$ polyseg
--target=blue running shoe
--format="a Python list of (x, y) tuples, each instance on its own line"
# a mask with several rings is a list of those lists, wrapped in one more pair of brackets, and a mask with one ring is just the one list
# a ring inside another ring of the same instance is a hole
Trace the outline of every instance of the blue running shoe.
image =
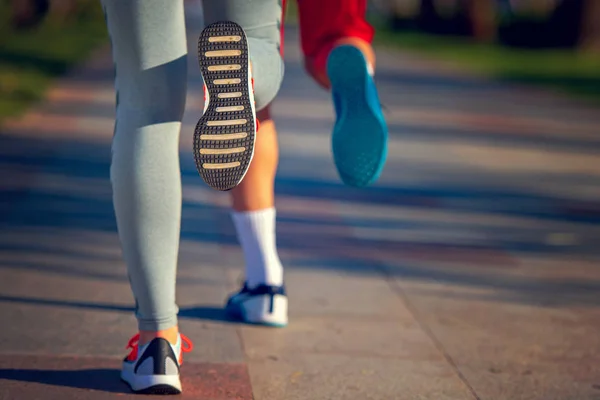
[(388, 129), (382, 112), (376, 87), (368, 63), (361, 51), (354, 46), (342, 45), (333, 49), (328, 58), (327, 65), (327, 73), (331, 83), (332, 94), (336, 115), (336, 120), (332, 136), (332, 148), (335, 165), (343, 182), (349, 186), (363, 187), (375, 182), (379, 177), (383, 169), (387, 155)]

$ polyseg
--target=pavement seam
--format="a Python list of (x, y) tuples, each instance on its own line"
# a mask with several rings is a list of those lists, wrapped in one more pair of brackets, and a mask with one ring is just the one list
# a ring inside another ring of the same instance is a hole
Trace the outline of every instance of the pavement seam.
[[(417, 325), (429, 338), (433, 343), (435, 347), (454, 371), (457, 376), (462, 382), (475, 400), (481, 400), (473, 388), (462, 373), (450, 355), (446, 351), (441, 343), (425, 323), (419, 318), (419, 314), (416, 308), (412, 304), (406, 294), (402, 289), (394, 278), (390, 270), (386, 267), (385, 263), (375, 256), (373, 266), (380, 272), (382, 277), (389, 287), (399, 300), (403, 302), (406, 308), (413, 318)], [(341, 221), (346, 227), (351, 236), (360, 240), (356, 235), (353, 227), (345, 218), (346, 214), (344, 205), (339, 203), (335, 205), (333, 215), (337, 215)]]
[(421, 319), (418, 311), (414, 305), (410, 301), (408, 297), (388, 270), (385, 265), (379, 264), (381, 271), (385, 277), (387, 283), (391, 289), (403, 303), (415, 320), (417, 324), (430, 339), (434, 345), (454, 371), (458, 377), (466, 387), (475, 400), (482, 400), (468, 381), (452, 358), (445, 349), (442, 344), (431, 330)]
[(250, 388), (252, 395), (252, 400), (255, 400), (256, 398), (254, 391), (254, 386), (252, 382), (252, 376), (250, 372), (249, 362), (250, 360), (248, 355), (246, 352), (246, 348), (242, 332), (243, 326), (235, 328), (238, 339), (240, 343), (240, 347), (243, 355), (244, 361), (243, 359), (243, 364), (246, 370), (248, 376), (248, 380)]
[[(254, 392), (254, 386), (252, 382), (252, 376), (249, 364), (250, 359), (247, 353), (243, 333), (243, 329), (245, 325), (234, 321), (235, 325), (232, 325), (238, 339), (241, 353), (243, 356), (243, 362), (248, 378), (248, 380), (253, 400), (257, 399)], [(225, 265), (228, 267), (224, 269), (223, 273), (227, 282), (225, 296), (229, 295), (239, 288), (239, 278), (234, 278), (230, 271), (238, 269), (238, 277), (240, 273), (238, 268), (235, 268), (226, 262)], [(217, 220), (214, 225), (219, 236), (227, 232), (225, 220)], [(218, 245), (219, 252), (223, 257), (224, 260), (229, 251), (221, 244)], [(218, 192), (210, 192), (209, 197), (213, 199), (218, 196)]]

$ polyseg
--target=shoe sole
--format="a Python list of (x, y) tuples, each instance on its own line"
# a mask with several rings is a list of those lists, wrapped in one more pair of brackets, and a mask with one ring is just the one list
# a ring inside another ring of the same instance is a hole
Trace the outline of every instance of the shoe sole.
[(163, 394), (161, 395), (180, 394), (182, 391), (180, 377), (177, 375), (136, 375), (133, 371), (133, 366), (125, 366), (124, 364), (121, 374), (121, 380), (127, 384), (134, 393), (139, 394)]
[(159, 395), (177, 395), (182, 393), (181, 390), (166, 384), (162, 385), (155, 385), (144, 389), (138, 390), (134, 390), (131, 386), (127, 381), (123, 380), (124, 382), (128, 384), (132, 391), (136, 394)]
[(226, 312), (230, 317), (243, 323), (249, 325), (261, 326), (275, 328), (282, 328), (287, 327), (288, 323), (287, 322), (283, 323), (272, 322), (266, 321), (252, 321), (248, 319), (243, 310), (236, 309), (232, 309), (228, 308)]
[[(287, 317), (288, 303), (287, 297), (283, 296), (276, 296), (272, 305), (269, 296), (256, 296), (256, 297), (245, 300), (245, 307), (241, 304), (226, 305), (225, 310), (228, 315), (233, 318), (241, 321), (247, 324), (277, 328), (282, 328), (288, 325)], [(252, 307), (256, 310), (265, 310), (271, 306), (275, 307), (268, 314), (261, 311), (253, 313), (252, 317), (246, 308)], [(274, 314), (273, 310), (277, 310)]]
[(330, 53), (327, 63), (327, 72), (331, 83), (332, 93), (338, 109), (338, 113), (332, 136), (332, 150), (337, 170), (343, 182), (350, 186), (363, 187), (372, 183), (377, 180), (383, 169), (387, 155), (388, 129), (382, 113), (376, 88), (372, 77), (369, 73), (366, 59), (360, 50), (352, 46), (344, 45), (336, 48)]
[(256, 118), (253, 94), (249, 74), (249, 56), (246, 35), (240, 26), (232, 22), (217, 22), (206, 27), (201, 33), (198, 43), (198, 56), (201, 73), (208, 92), (208, 106), (197, 124), (194, 135), (194, 154), (197, 170), (204, 181), (214, 189), (222, 191), (231, 190), (243, 180), (253, 157), (256, 131)]

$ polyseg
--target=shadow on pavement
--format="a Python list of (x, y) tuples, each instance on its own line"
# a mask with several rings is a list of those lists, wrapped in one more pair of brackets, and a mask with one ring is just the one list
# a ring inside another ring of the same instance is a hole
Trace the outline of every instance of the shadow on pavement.
[(26, 382), (83, 389), (96, 390), (112, 393), (131, 393), (127, 385), (120, 380), (120, 371), (117, 369), (94, 369), (72, 370), (54, 370), (32, 369), (0, 369), (0, 380), (6, 380)]
[[(578, 275), (556, 279), (551, 276), (505, 273), (519, 268), (512, 255), (517, 254), (535, 257), (556, 257), (584, 259), (600, 255), (596, 225), (600, 220), (600, 208), (594, 201), (538, 192), (535, 185), (520, 189), (487, 183), (484, 188), (468, 181), (473, 172), (432, 165), (432, 169), (445, 183), (415, 185), (381, 184), (365, 190), (344, 187), (341, 183), (318, 179), (318, 169), (298, 178), (281, 173), (276, 182), (276, 192), (288, 206), (279, 207), (278, 245), (282, 252), (294, 255), (286, 262), (290, 267), (366, 275), (385, 275), (413, 281), (446, 283), (499, 291), (494, 300), (537, 303), (548, 294), (555, 294), (551, 304), (600, 305), (600, 281)], [(83, 278), (125, 282), (127, 278), (118, 252), (105, 252), (118, 247), (109, 176), (110, 148), (109, 144), (54, 139), (51, 130), (46, 137), (24, 138), (0, 134), (0, 250), (0, 268), (77, 276)], [(237, 246), (237, 241), (227, 210), (210, 199), (214, 196), (201, 182), (188, 154), (182, 156), (182, 176), (184, 187), (182, 241)], [(218, 308), (200, 307), (182, 311), (182, 317), (225, 320)], [(289, 171), (295, 164), (318, 163), (319, 159), (303, 155), (301, 159), (291, 157), (284, 160)], [(589, 182), (591, 177), (554, 174), (550, 179)], [(506, 172), (502, 180), (530, 178)], [(68, 304), (64, 306), (104, 308), (97, 304)], [(199, 199), (184, 196), (189, 189), (202, 194)], [(206, 283), (185, 279), (184, 285)]]
[(0, 302), (30, 304), (41, 306), (54, 306), (74, 308), (97, 310), (124, 312), (130, 313), (134, 311), (134, 307), (121, 306), (113, 304), (69, 301), (56, 300), (15, 296), (8, 296), (0, 295)]
[[(26, 304), (32, 304), (38, 306), (53, 306), (80, 309), (95, 310), (130, 313), (134, 312), (134, 307), (121, 305), (104, 303), (61, 300), (55, 300), (31, 297), (17, 296), (8, 296), (0, 295), (0, 302)], [(222, 306), (198, 305), (199, 306), (180, 307), (178, 317), (186, 319), (191, 319), (206, 320), (230, 323), (238, 323), (238, 321), (228, 315)]]

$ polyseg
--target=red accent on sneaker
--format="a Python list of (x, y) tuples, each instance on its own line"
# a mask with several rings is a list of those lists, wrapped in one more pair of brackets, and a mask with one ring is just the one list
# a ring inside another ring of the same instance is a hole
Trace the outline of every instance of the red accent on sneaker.
[(137, 359), (138, 353), (138, 345), (140, 334), (139, 336), (139, 333), (130, 338), (130, 339), (127, 344), (126, 349), (131, 349), (130, 353), (128, 354), (127, 359), (129, 361), (134, 361)]
[(181, 353), (179, 354), (179, 358), (178, 360), (180, 365), (184, 364), (183, 363), (183, 353), (187, 353), (192, 351), (193, 349), (193, 344), (191, 340), (184, 335), (180, 334), (182, 340)]
[[(127, 360), (132, 362), (136, 360), (138, 355), (139, 347), (139, 339), (140, 335), (138, 333), (131, 338), (128, 342), (126, 349), (131, 349), (131, 350), (127, 357)], [(180, 366), (183, 362), (183, 353), (189, 352), (193, 350), (193, 344), (191, 340), (181, 333), (180, 335), (182, 342), (181, 351), (178, 357), (178, 359)]]
[[(260, 123), (257, 117), (256, 120), (256, 131), (257, 133), (260, 127)], [(254, 79), (252, 76), (251, 81), (251, 83), (253, 92), (254, 94)], [(255, 104), (257, 103), (255, 102), (254, 102)]]

